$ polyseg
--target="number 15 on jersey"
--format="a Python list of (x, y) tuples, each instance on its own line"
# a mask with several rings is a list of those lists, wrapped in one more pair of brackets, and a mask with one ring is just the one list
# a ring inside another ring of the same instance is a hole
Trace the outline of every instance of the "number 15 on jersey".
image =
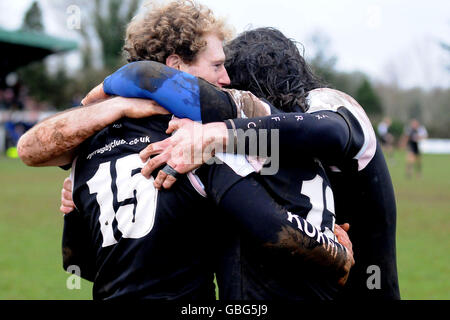
[[(143, 164), (138, 154), (132, 154), (116, 160), (115, 168), (111, 168), (111, 161), (100, 164), (98, 169), (95, 174), (87, 183), (91, 194), (96, 194), (96, 199), (100, 208), (99, 224), (103, 238), (102, 248), (118, 243), (114, 235), (113, 224), (114, 218), (117, 222), (117, 228), (122, 234), (122, 238), (131, 238), (135, 239), (143, 237), (152, 230), (154, 223), (157, 203), (158, 191), (153, 185), (154, 178), (146, 179), (140, 172)], [(115, 169), (117, 176), (114, 180), (111, 173), (111, 169)], [(119, 206), (117, 210), (113, 209), (115, 201)]]

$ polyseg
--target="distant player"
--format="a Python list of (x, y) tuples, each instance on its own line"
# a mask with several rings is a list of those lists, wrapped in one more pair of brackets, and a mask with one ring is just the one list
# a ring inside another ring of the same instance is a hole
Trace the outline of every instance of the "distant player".
[(377, 129), (378, 134), (380, 141), (382, 147), (388, 156), (391, 157), (393, 156), (393, 148), (394, 138), (392, 134), (389, 131), (391, 124), (391, 119), (388, 117), (386, 117), (378, 124)]
[(406, 175), (408, 178), (412, 177), (413, 169), (416, 173), (416, 175), (420, 177), (422, 171), (421, 154), (419, 146), (420, 141), (427, 138), (428, 134), (426, 128), (419, 123), (417, 119), (412, 119), (409, 126), (405, 130), (405, 134), (407, 141), (407, 147), (406, 170)]

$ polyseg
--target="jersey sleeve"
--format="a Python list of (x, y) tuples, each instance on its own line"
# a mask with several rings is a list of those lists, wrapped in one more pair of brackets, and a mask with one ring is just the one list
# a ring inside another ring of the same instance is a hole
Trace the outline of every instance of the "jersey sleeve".
[[(245, 139), (245, 136), (249, 136), (248, 132), (251, 132), (258, 141), (251, 143), (255, 146), (267, 145), (267, 153), (273, 154), (278, 147), (280, 154), (285, 154), (316, 157), (320, 159), (329, 162), (340, 163), (348, 156), (350, 144), (350, 131), (347, 123), (343, 117), (337, 113), (329, 111), (325, 111), (312, 114), (304, 113), (283, 113), (265, 117), (233, 119), (225, 121), (229, 130), (236, 129), (236, 137), (238, 145), (236, 149), (252, 155), (259, 155), (259, 148), (254, 148), (250, 145), (251, 139)], [(278, 134), (278, 139), (267, 138), (277, 136)]]
[(203, 177), (207, 194), (219, 208), (239, 225), (250, 237), (267, 250), (275, 250), (295, 259), (299, 259), (303, 262), (323, 267), (328, 271), (335, 273), (337, 280), (346, 274), (345, 269), (347, 258), (347, 252), (344, 246), (325, 235), (317, 228), (300, 216), (290, 212), (275, 202), (271, 196), (260, 183), (255, 176), (251, 175), (243, 177), (233, 172), (231, 168), (225, 165), (213, 165), (208, 168), (202, 168), (203, 172), (200, 173)]
[[(268, 117), (245, 119), (238, 119), (226, 121), (228, 129), (242, 129), (241, 138), (250, 129), (258, 138), (258, 146), (267, 144), (269, 151), (273, 148), (270, 141), (261, 140), (261, 135), (264, 139), (268, 135), (272, 136), (275, 131), (279, 136), (279, 140), (276, 145), (279, 149), (280, 154), (286, 153), (298, 156), (306, 155), (315, 157), (339, 171), (343, 169), (363, 170), (375, 155), (377, 141), (376, 136), (370, 121), (363, 109), (353, 98), (339, 91), (325, 88), (313, 90), (308, 95), (307, 101), (310, 108), (306, 113), (275, 114)], [(237, 149), (247, 154), (251, 153), (248, 143), (250, 139), (235, 139), (242, 147)], [(239, 131), (236, 136), (239, 138)]]

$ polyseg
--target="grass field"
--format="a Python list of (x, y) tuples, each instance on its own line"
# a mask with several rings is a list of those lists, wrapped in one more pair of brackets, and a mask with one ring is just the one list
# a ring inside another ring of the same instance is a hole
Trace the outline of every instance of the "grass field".
[[(61, 184), (68, 173), (58, 168), (30, 168), (25, 166), (18, 160), (0, 158), (0, 299), (91, 299), (92, 283), (81, 281), (81, 289), (68, 290), (66, 284), (69, 274), (62, 269), (61, 247), (62, 215), (58, 212)], [(402, 299), (450, 299), (450, 155), (425, 155), (423, 161), (423, 178), (406, 179), (404, 173), (404, 154), (398, 153), (389, 163), (397, 197), (398, 216), (397, 235), (397, 246), (399, 277)]]

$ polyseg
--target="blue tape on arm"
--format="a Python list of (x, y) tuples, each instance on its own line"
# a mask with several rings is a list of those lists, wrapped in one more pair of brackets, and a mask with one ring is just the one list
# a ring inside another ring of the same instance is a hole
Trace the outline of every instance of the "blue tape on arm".
[(151, 68), (154, 64), (142, 62), (136, 62), (126, 65), (108, 77), (104, 81), (104, 90), (106, 94), (124, 96), (122, 97), (152, 99), (158, 103), (176, 116), (182, 118), (188, 118), (195, 121), (201, 121), (200, 94), (200, 90), (197, 78), (187, 73), (179, 71), (165, 66), (158, 74), (159, 78), (144, 79), (150, 73), (144, 72), (139, 68)]

